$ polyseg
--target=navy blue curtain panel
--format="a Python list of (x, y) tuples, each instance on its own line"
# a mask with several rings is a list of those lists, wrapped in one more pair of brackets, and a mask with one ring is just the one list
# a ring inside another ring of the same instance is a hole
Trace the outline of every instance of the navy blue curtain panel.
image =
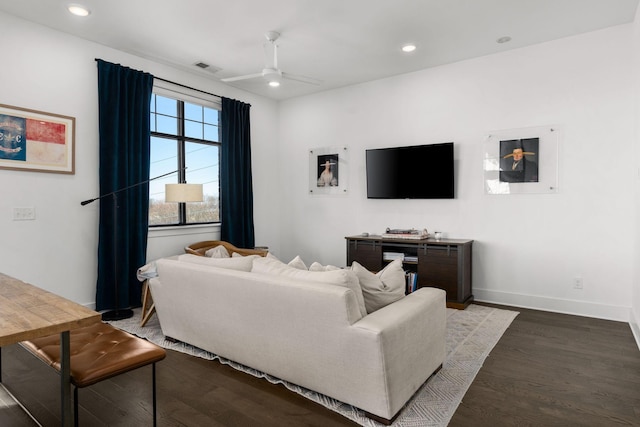
[(250, 105), (239, 101), (222, 97), (221, 124), (222, 131), (221, 140), (221, 156), (220, 175), (221, 197), (221, 239), (241, 248), (253, 248), (255, 244), (253, 207), (250, 124)]
[(152, 75), (98, 59), (99, 131), (99, 177), (100, 195), (117, 194), (100, 199), (99, 226), (98, 266), (96, 310), (124, 309), (141, 305), (141, 285), (136, 276), (137, 269), (146, 263), (149, 198), (148, 183), (137, 185), (149, 180), (150, 144), (150, 103), (153, 85)]

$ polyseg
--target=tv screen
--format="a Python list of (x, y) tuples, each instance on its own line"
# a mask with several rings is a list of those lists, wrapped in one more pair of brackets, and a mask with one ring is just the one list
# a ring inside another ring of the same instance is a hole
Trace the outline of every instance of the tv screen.
[(449, 199), (454, 198), (454, 175), (453, 142), (437, 144), (373, 149), (366, 150), (366, 165), (367, 197), (373, 199)]

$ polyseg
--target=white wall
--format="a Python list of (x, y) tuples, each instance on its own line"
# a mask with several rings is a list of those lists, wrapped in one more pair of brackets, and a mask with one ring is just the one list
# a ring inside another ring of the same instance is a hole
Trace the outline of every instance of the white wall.
[[(98, 142), (97, 69), (94, 57), (149, 72), (160, 77), (221, 95), (251, 103), (252, 145), (254, 160), (254, 175), (265, 179), (257, 179), (254, 185), (255, 198), (256, 238), (258, 243), (278, 242), (279, 237), (271, 225), (277, 221), (278, 213), (270, 198), (272, 187), (266, 183), (275, 178), (272, 165), (276, 160), (277, 106), (275, 102), (240, 91), (223, 84), (86, 41), (0, 13), (4, 63), (0, 70), (0, 103), (76, 117), (76, 174), (71, 175), (5, 170), (0, 170), (0, 272), (10, 275), (89, 306), (94, 306), (97, 265), (98, 203), (81, 207), (79, 202), (96, 195), (98, 191)], [(161, 238), (157, 232), (150, 241), (149, 258), (182, 252), (184, 237), (166, 230)], [(36, 221), (12, 221), (13, 207), (36, 207)], [(190, 235), (191, 242), (219, 237), (214, 226), (203, 233)], [(201, 228), (187, 233), (201, 233)]]
[[(281, 204), (282, 260), (300, 254), (305, 261), (344, 265), (346, 260), (344, 236), (393, 228), (424, 228), (444, 231), (447, 237), (473, 239), (473, 289), (476, 299), (563, 312), (628, 321), (632, 294), (632, 282), (636, 255), (629, 231), (635, 228), (636, 207), (629, 191), (636, 179), (637, 163), (630, 155), (634, 147), (633, 121), (632, 24), (391, 78), (282, 102), (280, 106), (280, 158), (287, 159), (280, 169)], [(483, 194), (482, 146), (490, 131), (559, 124), (564, 133), (559, 152), (559, 194), (492, 196)], [(367, 200), (365, 189), (364, 150), (368, 148), (442, 142), (455, 141), (457, 192), (456, 200)], [(347, 145), (349, 149), (349, 190), (347, 196), (312, 196), (308, 194), (308, 152), (309, 148)], [(585, 289), (573, 290), (573, 277), (582, 276)]]
[[(256, 244), (269, 246), (283, 260), (299, 254), (307, 261), (345, 265), (345, 236), (392, 227), (425, 227), (444, 231), (450, 237), (474, 239), (474, 293), (478, 299), (628, 321), (633, 300), (633, 318), (640, 319), (640, 270), (634, 267), (640, 251), (640, 196), (628, 198), (632, 186), (639, 194), (637, 157), (626, 154), (640, 151), (633, 124), (639, 120), (632, 88), (638, 87), (640, 78), (632, 74), (632, 58), (638, 59), (638, 22), (518, 50), (292, 100), (278, 104), (195, 75), (85, 41), (0, 13), (5, 58), (12, 58), (0, 71), (1, 103), (76, 117), (76, 175), (0, 170), (0, 271), (90, 306), (95, 299), (98, 205), (81, 207), (79, 202), (98, 192), (97, 78), (94, 57), (147, 71), (164, 78), (251, 103)], [(560, 124), (565, 134), (560, 147), (559, 195), (486, 196), (482, 192), (482, 144), (491, 130)], [(364, 150), (371, 147), (446, 142), (456, 142), (457, 194), (456, 200), (412, 201), (366, 200), (364, 176)], [(346, 196), (309, 196), (308, 191), (308, 149), (344, 145), (350, 147), (349, 191)], [(179, 233), (168, 230), (150, 236), (149, 259), (179, 252), (186, 242), (218, 237), (216, 227)], [(12, 221), (12, 207), (36, 207), (36, 221)], [(575, 275), (584, 278), (584, 290), (571, 289)]]
[[(635, 145), (633, 153), (634, 162), (632, 166), (637, 172), (634, 188), (635, 192), (635, 224), (633, 236), (635, 245), (634, 258), (636, 261), (640, 256), (640, 216), (637, 214), (640, 213), (640, 162), (637, 161), (640, 157), (640, 8), (638, 8), (633, 26), (633, 52), (635, 84), (634, 88), (635, 110)], [(630, 321), (631, 327), (640, 349), (640, 263), (634, 261), (634, 278), (632, 286), (632, 309)]]

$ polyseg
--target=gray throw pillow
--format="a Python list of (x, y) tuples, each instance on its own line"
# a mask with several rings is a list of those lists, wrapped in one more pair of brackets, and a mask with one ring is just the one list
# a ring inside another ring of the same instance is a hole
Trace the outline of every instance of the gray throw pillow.
[(405, 295), (406, 279), (401, 260), (397, 259), (390, 263), (382, 270), (375, 274), (369, 271), (360, 264), (354, 261), (351, 268), (355, 273), (358, 278), (363, 294), (365, 306), (367, 313), (371, 313), (404, 297)]

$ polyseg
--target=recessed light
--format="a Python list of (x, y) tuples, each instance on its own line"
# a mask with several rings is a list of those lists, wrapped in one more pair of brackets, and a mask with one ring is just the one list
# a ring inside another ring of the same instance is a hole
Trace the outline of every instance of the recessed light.
[(408, 44), (402, 47), (402, 51), (407, 53), (412, 52), (416, 50), (416, 46), (412, 44)]
[(270, 81), (269, 84), (269, 86), (273, 87), (277, 87), (280, 86), (280, 82), (276, 81)]
[(83, 6), (78, 4), (69, 4), (67, 8), (69, 12), (77, 16), (84, 17), (85, 17), (91, 14), (90, 10)]
[(511, 42), (511, 37), (509, 36), (504, 36), (497, 39), (496, 42), (500, 44), (509, 42), (510, 40)]

